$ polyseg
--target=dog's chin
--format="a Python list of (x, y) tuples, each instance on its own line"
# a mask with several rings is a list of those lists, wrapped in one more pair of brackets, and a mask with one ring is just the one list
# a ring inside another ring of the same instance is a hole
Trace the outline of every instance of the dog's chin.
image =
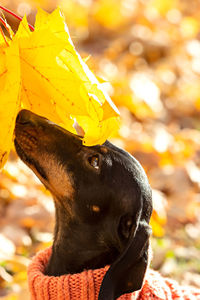
[(34, 165), (34, 161), (31, 157), (29, 151), (27, 154), (27, 151), (23, 148), (23, 144), (22, 146), (18, 141), (16, 137), (14, 140), (14, 142), (15, 148), (18, 155), (22, 161), (32, 169), (33, 169)]
[(15, 136), (14, 143), (16, 151), (18, 155), (24, 163), (26, 163), (31, 169), (34, 165), (34, 161), (33, 158), (32, 158), (35, 151), (37, 151), (38, 143), (37, 137), (36, 136), (36, 132), (33, 130), (30, 132), (24, 128), (23, 124), (17, 123), (16, 122), (15, 131)]
[(14, 140), (14, 142), (16, 151), (21, 160), (32, 170), (41, 181), (45, 184), (46, 183), (42, 181), (47, 179), (47, 177), (45, 172), (43, 169), (37, 161), (33, 158), (31, 154), (31, 150), (27, 150), (27, 146), (25, 143), (25, 145), (20, 143), (16, 137)]
[(17, 138), (15, 138), (14, 141), (15, 148), (18, 155), (25, 164), (26, 162), (28, 165), (30, 161), (30, 157), (28, 156), (23, 148), (17, 140)]

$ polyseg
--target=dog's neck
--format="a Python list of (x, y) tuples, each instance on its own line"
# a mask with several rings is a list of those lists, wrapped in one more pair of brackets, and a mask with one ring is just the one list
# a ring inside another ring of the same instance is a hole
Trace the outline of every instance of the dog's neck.
[[(46, 269), (46, 274), (50, 276), (59, 276), (70, 273), (71, 274), (78, 273), (86, 269), (95, 269), (103, 267), (108, 264), (110, 264), (115, 260), (118, 255), (115, 251), (105, 249), (105, 251), (101, 249), (101, 252), (94, 244), (95, 242), (92, 236), (84, 235), (84, 227), (81, 235), (78, 227), (77, 230), (75, 221), (72, 220), (72, 217), (62, 205), (55, 201), (56, 217), (56, 221), (54, 235), (54, 240), (52, 248), (52, 254)], [(91, 252), (94, 255), (91, 259)], [(89, 241), (84, 241), (87, 239)]]
[(76, 244), (74, 241), (72, 230), (69, 220), (72, 218), (64, 206), (55, 199), (55, 223), (56, 221), (54, 232), (54, 240), (52, 248), (52, 254), (46, 269), (46, 274), (50, 276), (59, 276), (65, 274), (78, 272), (77, 263), (75, 253), (79, 253), (78, 249), (76, 249)]

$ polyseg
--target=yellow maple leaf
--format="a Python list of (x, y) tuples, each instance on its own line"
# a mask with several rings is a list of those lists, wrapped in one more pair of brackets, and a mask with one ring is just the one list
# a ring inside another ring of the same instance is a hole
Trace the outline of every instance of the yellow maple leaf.
[(6, 161), (12, 144), (13, 134), (15, 124), (15, 120), (20, 107), (19, 91), (20, 87), (20, 66), (18, 48), (18, 43), (12, 43), (8, 46), (2, 43), (0, 46), (0, 87), (1, 85), (0, 94), (0, 118), (1, 122), (0, 137), (0, 167), (3, 166)]
[[(73, 132), (73, 120), (75, 119), (84, 130), (85, 134), (83, 142), (87, 145), (94, 145), (94, 143), (99, 143), (105, 140), (109, 136), (105, 133), (110, 131), (100, 129), (107, 127), (111, 122), (102, 119), (104, 115), (103, 106), (106, 100), (110, 104), (115, 113), (115, 118), (118, 114), (118, 111), (109, 98), (101, 89), (100, 84), (76, 51), (71, 40), (69, 33), (60, 10), (56, 9), (52, 14), (48, 14), (40, 9), (36, 17), (35, 32), (30, 32), (26, 19), (24, 17), (16, 36), (19, 40), (20, 46), (20, 50), (22, 81), (22, 100), (24, 107), (48, 118)], [(105, 127), (104, 121), (107, 125)], [(116, 128), (116, 121), (114, 123)]]
[[(103, 143), (118, 126), (117, 118), (119, 114), (117, 109), (107, 94), (101, 89), (101, 85), (82, 59), (76, 51), (72, 42), (63, 16), (58, 8), (51, 15), (40, 9), (37, 13), (34, 32), (31, 32), (25, 16), (21, 22), (17, 32), (9, 43), (5, 52), (5, 44), (0, 56), (0, 74), (6, 70), (7, 75), (7, 84), (1, 93), (4, 93), (0, 105), (0, 117), (5, 121), (5, 125), (8, 129), (6, 135), (7, 139), (5, 144), (2, 133), (0, 133), (0, 138), (2, 142), (0, 145), (0, 159), (5, 160), (5, 153), (8, 153), (11, 146), (12, 138), (16, 115), (20, 107), (28, 109), (38, 114), (47, 118), (72, 132), (76, 132), (73, 126), (74, 121), (78, 122), (85, 134), (83, 140), (84, 144), (90, 146), (97, 144)], [(11, 109), (5, 110), (4, 102), (12, 105)], [(5, 81), (4, 75), (0, 77), (1, 82)], [(13, 69), (16, 75), (14, 80)], [(0, 42), (3, 46), (3, 41), (1, 38)]]

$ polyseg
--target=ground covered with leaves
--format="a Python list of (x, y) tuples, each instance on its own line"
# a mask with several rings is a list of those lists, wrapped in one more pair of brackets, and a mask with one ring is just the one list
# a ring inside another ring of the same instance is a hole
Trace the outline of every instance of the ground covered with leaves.
[[(91, 56), (86, 62), (100, 79), (113, 100), (120, 110), (122, 118), (119, 133), (112, 137), (112, 141), (127, 150), (137, 158), (144, 167), (153, 190), (154, 211), (151, 222), (153, 229), (152, 245), (153, 249), (152, 267), (184, 284), (191, 284), (200, 288), (200, 136), (200, 2), (196, 0), (124, 0), (117, 1), (112, 0), (59, 1), (65, 14), (72, 38), (83, 58)], [(18, 159), (13, 150), (4, 170), (0, 174), (0, 297), (7, 300), (14, 299), (28, 299), (26, 275), (26, 269), (32, 255), (51, 244), (54, 219), (54, 206), (50, 195), (27, 168)], [(26, 13), (30, 23), (34, 23), (35, 10), (33, 1), (26, 2), (4, 1), (4, 5), (22, 15)], [(49, 1), (41, 1), (41, 5), (51, 11), (58, 3), (53, 4)], [(8, 22), (16, 29), (18, 25), (14, 19), (6, 15)]]

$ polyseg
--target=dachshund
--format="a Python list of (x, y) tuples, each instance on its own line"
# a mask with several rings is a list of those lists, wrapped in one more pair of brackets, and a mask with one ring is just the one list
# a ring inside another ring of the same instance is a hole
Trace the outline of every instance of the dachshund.
[(30, 167), (44, 185), (52, 194), (55, 205), (55, 223), (54, 238), (51, 257), (45, 271), (46, 275), (59, 276), (65, 274), (71, 274), (80, 272), (86, 269), (95, 269), (110, 265), (101, 285), (99, 296), (98, 300), (114, 300), (124, 294), (141, 289), (149, 258), (149, 239), (151, 232), (149, 222), (152, 212), (152, 192), (146, 174), (137, 160), (127, 152), (117, 147), (107, 140), (104, 144), (89, 147), (83, 145), (81, 136), (69, 132), (50, 121), (27, 110), (23, 110), (17, 115), (14, 141), (17, 154), (28, 167)]

